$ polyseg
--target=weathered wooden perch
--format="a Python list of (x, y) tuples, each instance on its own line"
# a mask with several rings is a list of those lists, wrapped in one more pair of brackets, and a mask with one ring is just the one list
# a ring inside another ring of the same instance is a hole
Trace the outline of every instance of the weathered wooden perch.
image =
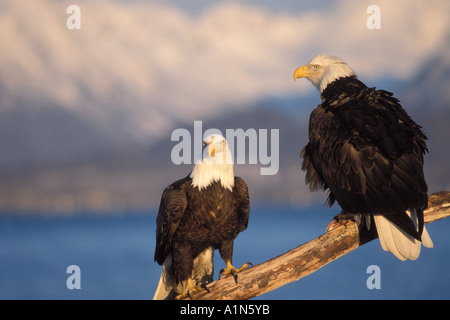
[[(314, 272), (320, 268), (377, 237), (376, 232), (368, 233), (364, 227), (360, 233), (355, 222), (345, 220), (344, 223), (320, 236), (281, 255), (270, 260), (240, 272), (237, 285), (231, 276), (224, 277), (208, 285), (210, 293), (204, 291), (193, 296), (194, 300), (240, 300), (249, 299), (276, 289), (289, 283), (300, 279)], [(424, 212), (426, 224), (450, 216), (450, 191), (442, 191), (429, 196), (428, 209)]]

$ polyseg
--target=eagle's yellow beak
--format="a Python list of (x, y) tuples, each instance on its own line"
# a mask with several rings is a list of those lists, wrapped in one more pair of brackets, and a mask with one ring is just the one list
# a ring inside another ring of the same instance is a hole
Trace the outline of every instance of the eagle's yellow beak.
[(307, 77), (310, 73), (309, 69), (307, 65), (305, 65), (296, 69), (293, 76), (295, 81), (298, 78)]
[(208, 151), (209, 157), (214, 157), (215, 155), (215, 148), (213, 144), (212, 143), (208, 145)]

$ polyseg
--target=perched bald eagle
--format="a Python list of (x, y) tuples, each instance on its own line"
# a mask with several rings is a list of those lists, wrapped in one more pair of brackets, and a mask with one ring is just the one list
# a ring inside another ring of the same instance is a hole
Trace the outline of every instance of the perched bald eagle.
[(309, 142), (302, 151), (303, 169), (306, 173), (306, 181), (313, 192), (318, 189), (329, 190), (328, 201), (330, 207), (336, 200), (345, 213), (362, 216), (369, 220), (373, 216), (382, 248), (393, 253), (399, 260), (416, 259), (420, 255), (421, 243), (431, 248), (433, 244), (424, 226), (423, 210), (427, 208), (427, 185), (424, 178), (423, 167), (423, 156), (427, 150), (426, 137), (419, 126), (409, 116), (392, 93), (368, 87), (358, 79), (355, 73), (342, 59), (326, 55), (317, 55), (308, 64), (295, 70), (294, 79), (305, 77), (319, 90), (322, 103), (311, 113), (309, 127)]
[(191, 297), (191, 293), (205, 289), (205, 284), (212, 281), (213, 267), (213, 255), (214, 249), (218, 249), (226, 264), (226, 268), (221, 270), (220, 275), (233, 274), (237, 282), (236, 274), (243, 269), (248, 267), (247, 263), (237, 270), (232, 264), (233, 244), (238, 234), (247, 228), (250, 207), (248, 188), (243, 179), (234, 176), (232, 157), (226, 140), (221, 135), (212, 135), (204, 140), (204, 145), (208, 152), (208, 156), (194, 166), (193, 171), (186, 177), (177, 181), (165, 188), (161, 200), (157, 218), (156, 245), (154, 259), (164, 268), (158, 286), (153, 299), (167, 299)]

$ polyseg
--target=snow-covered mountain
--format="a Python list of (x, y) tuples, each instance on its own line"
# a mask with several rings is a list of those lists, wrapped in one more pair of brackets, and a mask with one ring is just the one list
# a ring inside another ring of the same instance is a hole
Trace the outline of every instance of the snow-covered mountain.
[(242, 167), (239, 171), (253, 181), (254, 199), (308, 203), (311, 196), (304, 185), (297, 158), (306, 136), (309, 113), (318, 101), (317, 93), (307, 81), (292, 81), (292, 71), (318, 53), (327, 52), (343, 57), (367, 84), (395, 92), (415, 120), (422, 124), (430, 139), (429, 169), (432, 188), (448, 188), (450, 179), (445, 159), (450, 158), (443, 137), (449, 136), (449, 38), (448, 1), (400, 1), (393, 3), (381, 0), (382, 28), (375, 31), (366, 29), (366, 6), (352, 1), (331, 1), (329, 6), (312, 6), (299, 1), (297, 10), (282, 10), (294, 5), (289, 1), (280, 1), (277, 11), (269, 2), (249, 2), (245, 4), (223, 1), (198, 7), (193, 11), (178, 5), (179, 1), (77, 1), (81, 11), (81, 30), (69, 30), (66, 25), (68, 1), (20, 0), (5, 0), (0, 3), (0, 171), (0, 208), (69, 208), (148, 205), (157, 203), (162, 187), (190, 170), (189, 166), (174, 166), (170, 161), (170, 151), (174, 144), (169, 137), (174, 128), (191, 128), (194, 120), (203, 120), (204, 127), (239, 128), (276, 128), (280, 130), (280, 174), (261, 178), (255, 166)]

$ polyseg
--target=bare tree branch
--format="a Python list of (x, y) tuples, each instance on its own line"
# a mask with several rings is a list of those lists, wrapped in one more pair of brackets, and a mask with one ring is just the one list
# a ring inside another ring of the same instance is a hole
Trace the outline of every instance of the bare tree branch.
[[(359, 231), (355, 222), (345, 220), (342, 224), (320, 236), (281, 255), (239, 273), (238, 278), (238, 284), (236, 284), (232, 276), (226, 276), (208, 285), (210, 293), (204, 291), (193, 296), (195, 300), (210, 300), (249, 299), (276, 289), (289, 283), (300, 279), (314, 272), (322, 267), (377, 237), (376, 232), (369, 232), (364, 228)], [(441, 191), (430, 196), (428, 209), (424, 213), (426, 224), (450, 216), (450, 191)]]

